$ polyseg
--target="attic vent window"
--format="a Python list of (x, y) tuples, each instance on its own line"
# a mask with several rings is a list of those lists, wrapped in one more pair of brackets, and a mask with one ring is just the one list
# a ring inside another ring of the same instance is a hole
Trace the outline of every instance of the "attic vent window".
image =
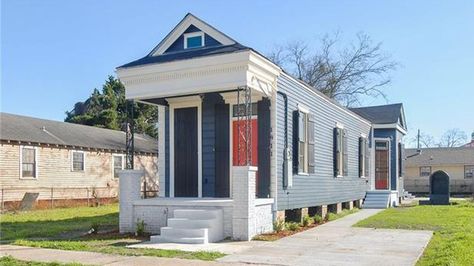
[(195, 32), (191, 33), (188, 33), (184, 35), (184, 48), (187, 49), (192, 48), (196, 48), (204, 46), (204, 33), (202, 32)]

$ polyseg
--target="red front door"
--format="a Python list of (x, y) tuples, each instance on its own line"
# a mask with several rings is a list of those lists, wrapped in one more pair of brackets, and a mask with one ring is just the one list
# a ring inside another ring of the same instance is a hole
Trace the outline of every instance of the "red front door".
[(385, 141), (381, 142), (376, 141), (375, 152), (375, 189), (382, 190), (389, 190), (389, 151), (388, 147), (389, 143)]

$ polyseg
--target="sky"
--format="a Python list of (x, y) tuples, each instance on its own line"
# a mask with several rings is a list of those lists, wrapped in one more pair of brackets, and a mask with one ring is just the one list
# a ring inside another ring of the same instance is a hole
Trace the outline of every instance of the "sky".
[(382, 42), (382, 49), (401, 65), (391, 74), (392, 82), (385, 90), (388, 97), (388, 102), (383, 99), (366, 100), (364, 104), (371, 105), (400, 102), (404, 104), (410, 140), (419, 129), (438, 138), (448, 129), (458, 128), (466, 132), (469, 138), (474, 128), (474, 1), (278, 1), (173, 1), (67, 0), (1, 0), (1, 78), (0, 111), (62, 121), (66, 111), (71, 110), (75, 102), (85, 100), (95, 87), (100, 89), (108, 75), (115, 75), (115, 67), (145, 56), (189, 11), (244, 45), (249, 46), (265, 54), (271, 51), (277, 45), (293, 41), (305, 41), (315, 45), (324, 34), (340, 31), (344, 41), (348, 41), (361, 31), (368, 34), (374, 42)]

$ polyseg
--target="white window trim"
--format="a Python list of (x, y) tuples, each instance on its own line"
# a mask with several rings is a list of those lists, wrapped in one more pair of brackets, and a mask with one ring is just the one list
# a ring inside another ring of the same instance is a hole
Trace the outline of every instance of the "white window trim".
[[(84, 151), (78, 150), (71, 150), (70, 153), (70, 168), (71, 172), (85, 172), (86, 166), (86, 155)], [(76, 153), (82, 153), (83, 155), (83, 170), (74, 170), (73, 163), (73, 154)]]
[(113, 166), (111, 167), (112, 173), (112, 179), (114, 180), (119, 179), (117, 178), (119, 177), (115, 178), (115, 169), (114, 158), (115, 156), (119, 156), (122, 157), (122, 166), (121, 170), (124, 170), (125, 168), (125, 156), (124, 154), (114, 153), (112, 155), (111, 165)]
[[(304, 155), (303, 170), (301, 173), (299, 167), (298, 168), (298, 175), (309, 175), (309, 161), (308, 157), (309, 153), (308, 144), (308, 124), (309, 120), (308, 116), (309, 112), (309, 109), (302, 105), (298, 104), (298, 111), (304, 113), (305, 115), (305, 131), (306, 129), (305, 136)], [(299, 155), (301, 154), (298, 154), (298, 161), (299, 159)], [(298, 153), (299, 151), (299, 146), (298, 148)]]
[[(20, 149), (19, 156), (19, 179), (26, 180), (37, 180), (39, 175), (38, 170), (38, 147), (34, 146), (30, 146), (20, 145), (19, 148)], [(22, 164), (22, 152), (23, 148), (30, 148), (35, 150), (35, 176), (33, 177), (23, 177)]]
[[(187, 39), (189, 38), (196, 37), (200, 36), (201, 37), (202, 45), (199, 47), (204, 47), (205, 45), (205, 37), (204, 32), (200, 31), (198, 32), (186, 33), (182, 36), (184, 36), (184, 49), (188, 49), (187, 44)], [(191, 47), (194, 48), (200, 48), (198, 47)]]
[[(340, 166), (341, 166), (339, 170), (341, 174), (337, 173), (339, 174), (335, 177), (338, 178), (343, 178), (344, 176), (344, 150), (341, 154), (340, 152)], [(344, 130), (344, 126), (342, 123), (336, 122), (335, 123), (335, 127), (339, 129)], [(344, 149), (344, 138), (343, 133), (345, 132), (342, 132), (341, 136), (342, 140), (341, 141), (341, 149)], [(338, 139), (337, 141), (339, 141)]]

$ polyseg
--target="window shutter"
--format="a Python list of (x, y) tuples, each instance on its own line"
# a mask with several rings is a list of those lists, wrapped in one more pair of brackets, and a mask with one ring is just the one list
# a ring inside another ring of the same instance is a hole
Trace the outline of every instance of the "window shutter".
[(364, 175), (365, 173), (363, 172), (364, 168), (363, 166), (365, 157), (365, 146), (364, 142), (365, 138), (361, 137), (359, 137), (358, 155), (359, 163), (359, 177), (365, 176)]
[(298, 173), (299, 165), (299, 111), (293, 111), (293, 171), (294, 173)]
[(347, 130), (343, 130), (343, 176), (347, 176), (348, 174), (348, 137)]
[(334, 128), (333, 133), (333, 146), (334, 150), (333, 155), (333, 161), (334, 167), (333, 165), (334, 172), (334, 176), (337, 177), (339, 172), (339, 158), (338, 153), (340, 152), (339, 141), (340, 129), (338, 128)]
[(365, 140), (365, 150), (366, 148), (365, 157), (365, 171), (364, 175), (365, 177), (369, 177), (370, 171), (370, 151), (371, 151), (369, 147), (369, 142), (367, 138)]
[(315, 173), (315, 124), (314, 117), (312, 114), (308, 114), (308, 132), (307, 136), (308, 144), (308, 172), (311, 173)]
[(399, 176), (404, 177), (405, 175), (405, 164), (406, 160), (405, 155), (405, 148), (404, 144), (400, 144), (400, 155), (401, 153), (400, 160), (401, 160), (400, 165), (401, 169), (400, 170), (401, 175)]

